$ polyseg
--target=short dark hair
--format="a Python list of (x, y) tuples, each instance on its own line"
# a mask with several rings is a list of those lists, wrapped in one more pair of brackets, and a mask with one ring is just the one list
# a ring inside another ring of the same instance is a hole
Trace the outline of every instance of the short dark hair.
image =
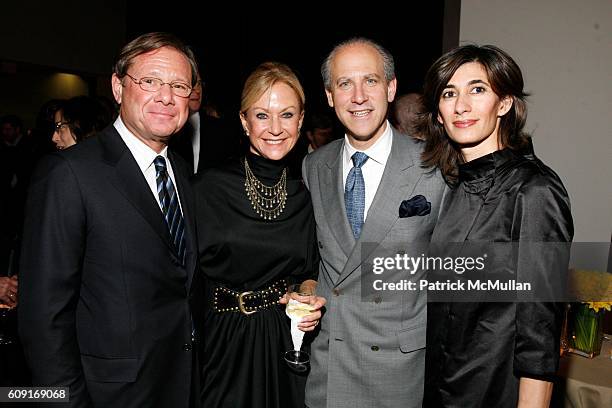
[(191, 67), (192, 81), (191, 85), (194, 87), (199, 78), (197, 62), (194, 54), (191, 48), (185, 44), (174, 34), (162, 32), (150, 32), (142, 35), (134, 39), (123, 47), (113, 68), (113, 73), (122, 78), (126, 75), (135, 57), (165, 47), (170, 47), (185, 55), (188, 60)]
[(386, 81), (390, 82), (396, 77), (394, 59), (391, 53), (381, 45), (373, 40), (363, 37), (354, 37), (337, 44), (328, 55), (323, 62), (321, 66), (321, 73), (325, 88), (325, 89), (330, 90), (332, 85), (331, 70), (331, 66), (333, 59), (340, 50), (348, 46), (359, 44), (369, 45), (377, 51), (383, 60), (383, 67)]
[(112, 112), (107, 109), (98, 99), (88, 96), (77, 96), (66, 101), (61, 108), (63, 118), (68, 124), (72, 133), (75, 138), (77, 143), (91, 136), (105, 128), (112, 121)]
[(17, 116), (12, 114), (10, 114), (4, 116), (0, 118), (0, 124), (4, 125), (5, 124), (9, 124), (14, 128), (19, 128), (22, 132), (23, 130), (23, 122), (20, 117)]
[(421, 116), (419, 123), (419, 131), (426, 137), (426, 144), (423, 154), (423, 167), (439, 167), (446, 179), (452, 183), (456, 181), (458, 173), (458, 166), (463, 159), (460, 153), (452, 143), (445, 131), (443, 125), (438, 122), (440, 96), (456, 71), (464, 64), (474, 62), (481, 64), (486, 72), (493, 91), (500, 98), (511, 97), (513, 101), (511, 108), (501, 119), (499, 130), (500, 141), (503, 148), (520, 149), (528, 143), (529, 137), (523, 130), (526, 122), (527, 114), (526, 98), (528, 94), (523, 90), (524, 82), (521, 69), (508, 53), (493, 45), (484, 45), (468, 44), (455, 48), (441, 56), (431, 67), (426, 74), (422, 100), (425, 106), (425, 111)]
[(334, 122), (331, 116), (327, 113), (320, 111), (316, 111), (309, 114), (307, 114), (304, 121), (304, 131), (312, 131), (316, 129), (322, 129), (333, 128)]

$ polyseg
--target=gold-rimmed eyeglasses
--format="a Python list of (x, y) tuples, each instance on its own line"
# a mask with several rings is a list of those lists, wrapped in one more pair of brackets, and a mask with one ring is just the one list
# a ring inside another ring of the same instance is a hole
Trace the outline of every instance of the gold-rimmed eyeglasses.
[(166, 84), (170, 86), (172, 93), (177, 96), (186, 98), (189, 97), (192, 91), (192, 87), (188, 84), (184, 82), (180, 81), (173, 81), (169, 83), (163, 82), (161, 79), (153, 77), (145, 77), (138, 79), (127, 73), (126, 72), (126, 76), (133, 80), (142, 90), (149, 92), (156, 92), (160, 90), (162, 86)]

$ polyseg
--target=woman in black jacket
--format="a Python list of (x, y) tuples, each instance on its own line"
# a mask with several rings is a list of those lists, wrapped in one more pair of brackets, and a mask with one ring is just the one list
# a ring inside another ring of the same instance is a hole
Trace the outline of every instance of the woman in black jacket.
[(573, 230), (568, 194), (558, 176), (534, 155), (530, 137), (522, 131), (527, 117), (521, 69), (509, 55), (495, 46), (465, 45), (450, 51), (435, 62), (426, 76), (423, 100), (427, 108), (420, 125), (428, 141), (423, 157), (426, 166), (440, 168), (451, 188), (445, 198), (439, 220), (432, 237), (438, 248), (456, 248), (458, 242), (464, 252), (479, 246), (490, 252), (481, 276), (487, 279), (506, 277), (535, 285), (527, 302), (515, 297), (519, 291), (506, 291), (501, 298), (492, 289), (475, 301), (452, 302), (449, 297), (437, 303), (431, 294), (428, 312), (425, 407), (515, 407), (519, 406), (548, 407), (552, 388), (552, 377), (557, 370), (562, 309), (548, 292), (562, 279), (553, 265), (567, 261), (567, 242), (572, 240)]

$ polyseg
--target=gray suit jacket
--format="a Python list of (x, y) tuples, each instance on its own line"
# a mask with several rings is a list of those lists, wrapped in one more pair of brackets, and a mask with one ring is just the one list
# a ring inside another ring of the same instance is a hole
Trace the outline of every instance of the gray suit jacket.
[[(376, 256), (394, 256), (386, 249), (404, 247), (408, 255), (419, 256), (422, 252), (422, 243), (428, 243), (436, 221), (445, 185), (439, 172), (426, 170), (420, 167), (421, 143), (399, 133), (394, 128), (391, 152), (379, 186), (370, 208), (359, 240), (355, 241), (345, 212), (342, 172), (343, 139), (335, 141), (317, 150), (305, 158), (303, 164), (303, 176), (312, 198), (316, 221), (321, 259), (317, 293), (328, 300), (319, 331), (312, 344), (311, 367), (306, 390), (306, 405), (310, 408), (420, 407), (422, 402), (425, 348), (426, 310), (426, 293), (405, 291), (381, 302), (381, 296), (362, 293), (362, 275), (371, 274), (371, 269), (365, 266)], [(399, 203), (421, 193), (432, 205), (430, 215), (399, 218)]]

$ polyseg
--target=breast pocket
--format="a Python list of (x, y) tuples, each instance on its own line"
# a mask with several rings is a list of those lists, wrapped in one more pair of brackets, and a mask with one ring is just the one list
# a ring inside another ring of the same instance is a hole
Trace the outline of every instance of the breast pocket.
[(396, 332), (397, 339), (399, 346), (400, 351), (403, 353), (407, 353), (426, 348), (426, 324), (421, 324), (416, 326), (415, 326), (400, 330), (401, 331)]
[(394, 222), (393, 226), (387, 235), (387, 239), (396, 240), (412, 241), (414, 238), (419, 236), (422, 229), (426, 228), (427, 224), (427, 217), (413, 216), (414, 217), (399, 218)]
[(86, 378), (91, 381), (117, 383), (128, 383), (136, 381), (140, 361), (136, 358), (104, 358), (88, 355), (81, 355), (81, 360)]

